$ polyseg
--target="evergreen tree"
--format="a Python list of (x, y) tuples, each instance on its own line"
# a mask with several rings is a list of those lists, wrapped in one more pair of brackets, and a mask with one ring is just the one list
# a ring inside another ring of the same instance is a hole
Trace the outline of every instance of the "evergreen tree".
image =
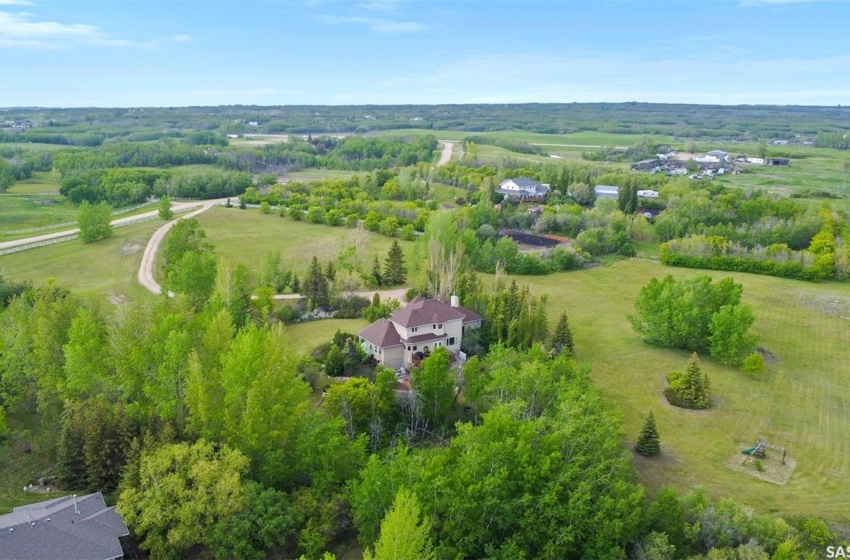
[(385, 260), (384, 279), (386, 285), (396, 285), (403, 284), (406, 280), (407, 269), (404, 265), (404, 254), (397, 240), (394, 240)]
[(380, 306), (381, 304), (380, 295), (376, 292), (375, 292), (372, 299), (371, 305), (376, 308)]
[(703, 378), (697, 353), (693, 353), (690, 358), (685, 373), (684, 384), (681, 396), (688, 402), (693, 405), (697, 405), (702, 398), (703, 390)]
[(710, 407), (710, 381), (706, 373), (703, 378), (703, 381), (700, 394), (700, 400), (696, 403), (698, 408), (705, 409)]
[(325, 271), (325, 276), (327, 280), (330, 284), (334, 283), (336, 278), (336, 272), (334, 264), (332, 261), (329, 261), (326, 266)]
[(710, 407), (710, 382), (707, 375), (702, 374), (697, 353), (693, 353), (688, 363), (684, 376), (683, 384), (680, 394), (681, 398), (691, 406), (698, 409), (705, 409)]
[(381, 287), (383, 284), (383, 276), (381, 271), (380, 263), (376, 254), (373, 264), (372, 275), (378, 287)]
[(297, 275), (297, 273), (294, 273), (292, 278), (291, 285), (292, 292), (296, 294), (300, 293), (301, 287), (299, 279)]
[(311, 262), (309, 270), (303, 286), (305, 296), (309, 299), (311, 308), (327, 307), (329, 303), (329, 297), (328, 282), (326, 277), (316, 256), (314, 256)]
[(560, 318), (553, 337), (553, 348), (558, 355), (566, 350), (571, 356), (574, 351), (573, 339), (572, 334), (570, 329), (566, 312), (563, 312)]
[(69, 402), (65, 404), (65, 409), (62, 415), (62, 424), (60, 436), (57, 448), (57, 466), (58, 482), (64, 489), (84, 489), (86, 484), (86, 470), (83, 458), (84, 454), (85, 429), (83, 415), (82, 404)]
[(660, 438), (657, 429), (652, 411), (650, 411), (642, 430), (638, 438), (636, 446), (636, 451), (640, 454), (646, 456), (657, 456), (660, 452)]

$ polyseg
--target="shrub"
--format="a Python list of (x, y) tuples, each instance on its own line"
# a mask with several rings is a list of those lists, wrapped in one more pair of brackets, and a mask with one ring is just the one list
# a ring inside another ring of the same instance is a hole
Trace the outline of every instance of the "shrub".
[(757, 352), (755, 352), (745, 357), (741, 366), (741, 370), (745, 372), (760, 372), (764, 370), (765, 364), (764, 356)]

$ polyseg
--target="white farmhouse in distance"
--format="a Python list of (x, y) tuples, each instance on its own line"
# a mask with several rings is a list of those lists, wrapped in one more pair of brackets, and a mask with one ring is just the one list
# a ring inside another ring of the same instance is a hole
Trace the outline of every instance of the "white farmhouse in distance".
[(526, 177), (510, 179), (503, 180), (495, 191), (507, 197), (515, 197), (521, 200), (542, 200), (549, 192), (550, 186)]

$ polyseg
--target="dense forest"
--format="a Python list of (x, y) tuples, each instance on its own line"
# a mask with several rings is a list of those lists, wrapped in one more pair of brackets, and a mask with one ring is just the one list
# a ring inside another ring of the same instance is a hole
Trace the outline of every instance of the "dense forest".
[(93, 146), (116, 141), (141, 142), (188, 135), (185, 131), (233, 133), (294, 134), (332, 134), (413, 128), (433, 130), (461, 130), (471, 132), (511, 130), (556, 134), (584, 131), (646, 135), (668, 135), (690, 138), (720, 138), (750, 140), (761, 138), (793, 139), (797, 135), (815, 136), (824, 132), (818, 143), (846, 149), (846, 137), (834, 134), (850, 131), (850, 107), (688, 105), (637, 103), (596, 103), (540, 104), (452, 105), (282, 106), (278, 107), (234, 106), (182, 108), (70, 109), (17, 108), (0, 109), (0, 120), (38, 123), (36, 128), (0, 132), (0, 141), (42, 142), (81, 146)]

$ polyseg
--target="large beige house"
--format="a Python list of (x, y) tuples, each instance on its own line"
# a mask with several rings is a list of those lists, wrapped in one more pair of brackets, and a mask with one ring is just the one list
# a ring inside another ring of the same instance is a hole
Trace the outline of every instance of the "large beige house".
[(404, 307), (393, 312), (389, 319), (380, 319), (362, 330), (359, 335), (364, 351), (382, 365), (396, 370), (401, 367), (410, 368), (417, 361), (439, 347), (445, 347), (453, 354), (457, 354), (460, 350), (462, 338), (467, 329), (481, 327), (482, 317), (470, 310), (460, 306), (458, 296), (452, 296), (450, 303), (435, 299), (418, 296)]

